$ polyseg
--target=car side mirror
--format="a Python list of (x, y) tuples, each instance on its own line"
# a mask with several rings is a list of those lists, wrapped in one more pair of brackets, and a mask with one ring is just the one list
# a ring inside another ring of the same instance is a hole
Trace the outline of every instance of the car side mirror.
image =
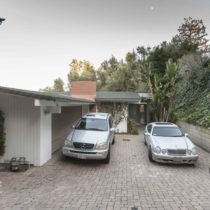
[(184, 134), (186, 138), (187, 137), (190, 135), (187, 133)]
[(75, 125), (72, 125), (72, 128), (75, 129)]
[(111, 128), (110, 130), (111, 132), (115, 132), (115, 128)]
[(144, 133), (145, 136), (149, 136), (150, 134), (147, 132)]

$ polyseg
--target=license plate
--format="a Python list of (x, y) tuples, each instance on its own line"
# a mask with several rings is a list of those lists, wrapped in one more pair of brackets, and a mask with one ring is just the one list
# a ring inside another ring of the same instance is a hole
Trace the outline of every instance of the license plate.
[(82, 155), (81, 155), (76, 156), (80, 159), (86, 159), (86, 157)]

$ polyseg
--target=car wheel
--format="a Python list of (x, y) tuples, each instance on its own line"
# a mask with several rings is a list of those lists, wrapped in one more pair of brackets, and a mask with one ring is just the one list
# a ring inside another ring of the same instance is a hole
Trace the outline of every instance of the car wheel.
[(152, 155), (152, 151), (151, 146), (149, 146), (148, 153), (148, 157), (151, 162), (154, 162)]
[(115, 135), (112, 142), (112, 144), (115, 144)]
[(110, 145), (109, 148), (107, 156), (103, 161), (104, 163), (108, 164), (110, 161)]

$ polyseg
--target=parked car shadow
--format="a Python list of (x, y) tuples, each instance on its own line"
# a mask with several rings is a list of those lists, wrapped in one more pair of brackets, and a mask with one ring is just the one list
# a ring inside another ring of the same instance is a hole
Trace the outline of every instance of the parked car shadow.
[(98, 165), (96, 166), (101, 165), (107, 165), (103, 163), (102, 160), (97, 160), (83, 159), (79, 159), (65, 156), (61, 156), (60, 160), (64, 163), (67, 164), (79, 165), (84, 166), (88, 166), (92, 165), (90, 166), (95, 165), (95, 166)]

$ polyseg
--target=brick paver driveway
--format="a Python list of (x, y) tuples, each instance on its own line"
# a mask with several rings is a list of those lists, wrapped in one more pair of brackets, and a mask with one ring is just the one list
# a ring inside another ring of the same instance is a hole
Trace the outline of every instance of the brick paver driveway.
[[(0, 189), (0, 209), (62, 209), (163, 209), (210, 209), (210, 176), (209, 172), (210, 162), (210, 154), (198, 148), (200, 156), (197, 166), (166, 165), (148, 162), (147, 154), (147, 150), (143, 142), (143, 135), (138, 136), (118, 135), (116, 138), (116, 143), (112, 148), (111, 157), (111, 161), (108, 165), (95, 161), (73, 160), (69, 159), (65, 160), (59, 157), (55, 157), (49, 163), (42, 167), (34, 167), (25, 172), (14, 173), (10, 172), (0, 172), (0, 178), (1, 182)], [(130, 139), (130, 141), (123, 141), (123, 139)]]

